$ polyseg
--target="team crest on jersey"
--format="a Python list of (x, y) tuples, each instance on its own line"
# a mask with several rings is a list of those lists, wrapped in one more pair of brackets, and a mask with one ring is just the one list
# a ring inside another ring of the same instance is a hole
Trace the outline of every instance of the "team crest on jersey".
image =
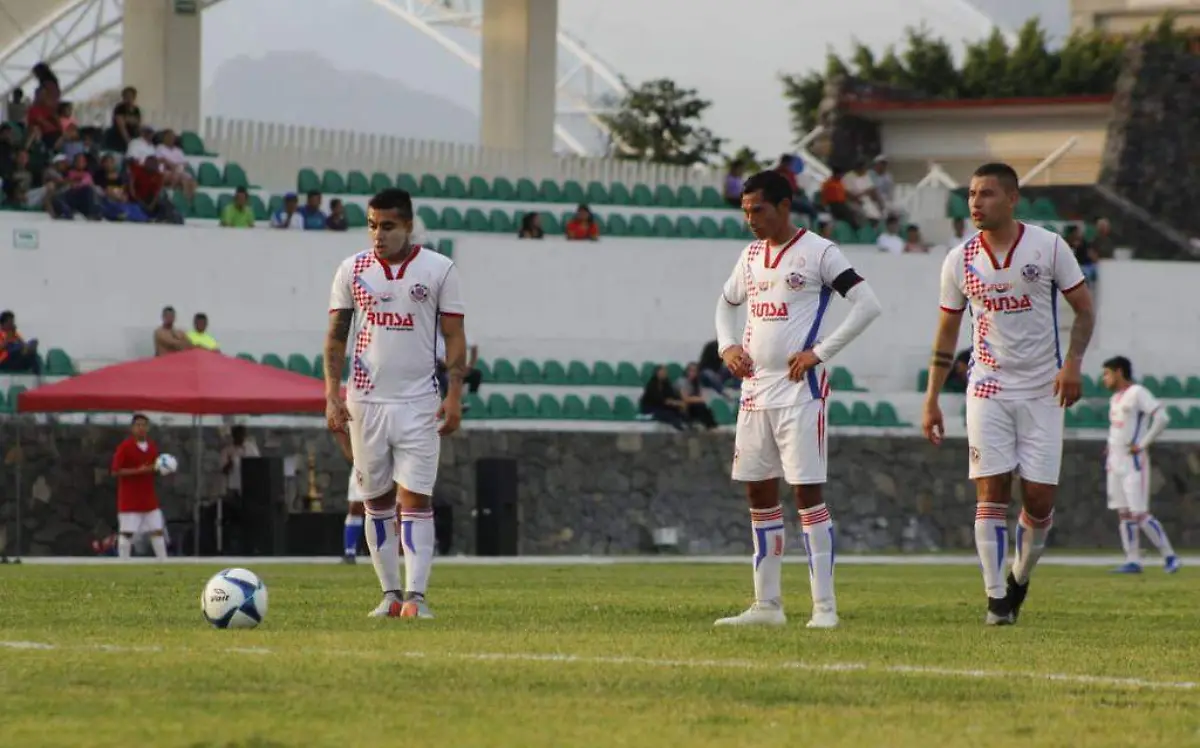
[(785, 282), (788, 288), (793, 291), (798, 291), (802, 289), (805, 283), (805, 279), (803, 275), (793, 272), (786, 275)]
[(429, 297), (429, 291), (428, 287), (420, 283), (415, 283), (409, 290), (409, 295), (413, 302), (423, 302)]
[(1036, 264), (1027, 264), (1022, 269), (1021, 273), (1024, 280), (1029, 283), (1035, 283), (1041, 278), (1041, 270)]

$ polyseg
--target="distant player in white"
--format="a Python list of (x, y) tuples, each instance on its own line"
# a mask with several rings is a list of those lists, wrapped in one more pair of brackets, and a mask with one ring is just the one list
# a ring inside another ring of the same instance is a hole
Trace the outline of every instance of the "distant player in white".
[[(430, 499), (436, 482), (441, 436), (457, 430), (461, 420), (461, 395), (466, 359), (463, 304), (456, 267), (450, 259), (409, 242), (413, 227), (412, 197), (404, 190), (390, 189), (378, 193), (368, 204), (367, 225), (373, 248), (346, 259), (335, 274), (330, 303), (330, 325), (324, 352), (328, 427), (335, 432), (348, 429), (358, 492), (364, 497), (367, 545), (384, 594), (372, 616), (433, 618), (425, 599), (436, 540)], [(445, 340), (449, 384), (445, 399), (440, 399), (435, 374), (436, 337), (439, 325)], [(359, 329), (354, 338), (346, 400), (339, 394), (349, 332), (356, 313)], [(401, 589), (398, 543), (404, 551), (406, 587)], [(400, 505), (400, 522), (396, 521), (397, 498)]]
[[(1064, 409), (1078, 401), (1081, 391), (1081, 362), (1095, 326), (1092, 299), (1073, 251), (1057, 234), (1013, 219), (1019, 197), (1017, 175), (1007, 164), (991, 163), (976, 169), (969, 186), (968, 198), (973, 222), (980, 231), (949, 252), (942, 269), (940, 314), (923, 416), (923, 432), (934, 445), (941, 445), (945, 427), (937, 399), (952, 365), (963, 314), (968, 307), (973, 319), (973, 351), (968, 378), (966, 413), (970, 477), (976, 484), (975, 539), (988, 599), (987, 625), (1015, 624), (1028, 589), (1030, 576), (1042, 553), (1052, 522), (1062, 452)], [(1007, 512), (1014, 469), (1021, 476), (1023, 505), (1018, 522), (1011, 572), (1005, 580), (1005, 563), (1008, 552)], [(1075, 312), (1065, 362), (1060, 350), (1057, 310), (1061, 291)]]
[(1113, 570), (1119, 573), (1141, 573), (1139, 527), (1163, 555), (1165, 572), (1177, 572), (1181, 565), (1161, 524), (1149, 511), (1151, 465), (1148, 448), (1169, 424), (1169, 416), (1158, 400), (1143, 386), (1133, 381), (1132, 365), (1128, 358), (1118, 356), (1104, 362), (1102, 376), (1104, 386), (1113, 392), (1110, 401), (1110, 426), (1106, 458), (1108, 508), (1118, 511), (1122, 544), (1127, 562)]
[[(363, 537), (365, 513), (362, 496), (359, 492), (355, 475), (352, 469), (348, 482), (347, 497), (348, 508), (344, 523), (344, 538), (343, 563), (350, 564), (356, 564), (359, 543)], [(348, 463), (353, 467), (353, 456), (349, 436), (344, 430), (333, 434), (335, 440)]]
[[(833, 585), (835, 532), (821, 490), (827, 479), (825, 401), (829, 392), (824, 365), (864, 330), (882, 311), (873, 290), (855, 271), (836, 245), (791, 223), (791, 185), (776, 171), (765, 171), (752, 176), (743, 186), (742, 208), (756, 240), (743, 251), (718, 300), (716, 314), (719, 352), (732, 373), (743, 379), (731, 478), (746, 483), (754, 545), (753, 568), (755, 599), (748, 611), (715, 621), (716, 625), (781, 625), (786, 623), (781, 594), (781, 569), (786, 535), (778, 483), (780, 476), (792, 486), (808, 558), (813, 608), (809, 628), (833, 628), (839, 624)], [(827, 339), (822, 339), (822, 326), (834, 291), (853, 303), (848, 316)], [(745, 330), (738, 329), (736, 307), (748, 305)]]

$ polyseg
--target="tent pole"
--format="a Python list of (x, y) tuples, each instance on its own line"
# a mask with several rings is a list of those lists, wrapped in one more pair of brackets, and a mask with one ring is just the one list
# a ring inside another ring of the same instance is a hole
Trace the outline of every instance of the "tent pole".
[(15, 548), (11, 563), (19, 563), (22, 555), (22, 511), (23, 497), (22, 492), (24, 455), (23, 450), (21, 424), (19, 418), (16, 423), (18, 456), (15, 473), (16, 477), (16, 488), (15, 495), (16, 499), (15, 516), (16, 521), (15, 534)]
[(202, 479), (201, 474), (202, 450), (202, 427), (199, 415), (193, 415), (193, 422), (195, 435), (194, 464), (194, 498), (193, 507), (194, 529), (193, 535), (194, 543), (194, 556), (200, 556), (200, 550)]

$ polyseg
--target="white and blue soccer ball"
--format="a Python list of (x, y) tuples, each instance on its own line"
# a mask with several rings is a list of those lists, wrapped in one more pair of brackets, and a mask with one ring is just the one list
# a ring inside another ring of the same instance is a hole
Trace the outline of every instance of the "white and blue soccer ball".
[(155, 469), (162, 475), (169, 475), (178, 471), (178, 460), (173, 456), (165, 453), (158, 456), (155, 462)]
[(233, 628), (242, 629), (254, 628), (264, 620), (268, 606), (268, 596), (267, 589), (259, 577), (248, 569), (231, 568), (220, 571), (207, 582), (202, 595), (202, 611), (205, 618), (210, 624), (219, 629)]

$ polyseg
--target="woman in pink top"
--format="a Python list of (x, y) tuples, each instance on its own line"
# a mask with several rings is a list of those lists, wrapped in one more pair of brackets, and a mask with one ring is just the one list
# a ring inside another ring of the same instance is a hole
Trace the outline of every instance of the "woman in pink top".
[(94, 180), (88, 168), (87, 156), (83, 153), (78, 153), (74, 158), (66, 177), (72, 187), (94, 186)]

